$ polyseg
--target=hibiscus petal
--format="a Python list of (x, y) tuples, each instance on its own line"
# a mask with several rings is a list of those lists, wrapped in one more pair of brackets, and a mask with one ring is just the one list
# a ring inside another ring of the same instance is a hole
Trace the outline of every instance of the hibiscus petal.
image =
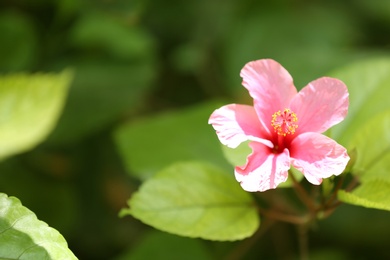
[(263, 59), (261, 60), (253, 61), (246, 64), (241, 71), (240, 75), (243, 79), (242, 85), (247, 88), (251, 96), (254, 100), (254, 106), (261, 122), (266, 129), (269, 129), (273, 114), (278, 111), (287, 108), (290, 103), (291, 99), (295, 96), (297, 92), (291, 76), (280, 64), (273, 60), (269, 59)]
[(321, 133), (343, 120), (347, 114), (349, 102), (349, 94), (346, 85), (341, 81), (333, 78), (324, 77), (310, 83), (297, 94), (293, 99), (290, 107), (293, 112), (295, 112), (298, 118), (298, 126), (297, 133), (310, 132), (316, 132)]
[(333, 175), (338, 175), (342, 173), (350, 159), (345, 148), (332, 139), (319, 133), (304, 133), (299, 135), (291, 142), (290, 147), (291, 161), (293, 166), (302, 172), (308, 181), (317, 185), (321, 183), (323, 178), (327, 178)]
[(288, 176), (288, 171), (290, 168), (290, 161), (289, 152), (286, 148), (282, 153), (277, 154), (273, 153), (270, 148), (260, 143), (252, 142), (248, 145), (252, 148), (252, 153), (248, 156), (246, 165), (242, 167), (235, 167), (235, 178), (240, 182), (243, 189), (250, 192), (263, 191), (276, 188), (281, 183), (286, 181)]
[(210, 117), (208, 123), (211, 124), (216, 131), (218, 137), (221, 143), (228, 146), (228, 147), (235, 148), (241, 143), (248, 140), (256, 141), (264, 144), (272, 148), (273, 148), (272, 142), (268, 140), (266, 134), (261, 126), (256, 113), (253, 107), (246, 105), (231, 104), (222, 107), (214, 111)]

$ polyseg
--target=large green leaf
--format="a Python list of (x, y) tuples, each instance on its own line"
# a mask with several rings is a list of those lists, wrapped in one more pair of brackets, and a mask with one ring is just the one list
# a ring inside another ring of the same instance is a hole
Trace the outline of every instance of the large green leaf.
[(256, 208), (250, 194), (244, 191), (232, 176), (211, 165), (198, 162), (176, 163), (165, 169), (143, 183), (139, 191), (128, 201), (130, 208), (121, 210), (121, 216), (129, 214), (149, 225), (161, 230), (184, 236), (215, 240), (238, 240), (251, 236), (259, 226), (259, 220)]
[(345, 121), (333, 128), (331, 134), (335, 138), (343, 144), (356, 151), (356, 162), (352, 167), (352, 172), (359, 176), (362, 185), (352, 192), (340, 191), (338, 195), (340, 200), (351, 204), (380, 209), (390, 210), (390, 197), (388, 197), (390, 190), (390, 179), (389, 174), (390, 160), (390, 136), (388, 130), (390, 126), (390, 103), (388, 102), (390, 79), (390, 58), (382, 59), (370, 60), (357, 63), (341, 69), (331, 75), (342, 80), (347, 84), (350, 95), (350, 104), (349, 113)]
[(347, 86), (350, 94), (350, 103), (348, 115), (344, 121), (332, 128), (331, 133), (332, 138), (337, 139), (342, 145), (348, 145), (351, 137), (355, 131), (359, 131), (362, 125), (377, 114), (389, 109), (390, 109), (390, 102), (388, 102), (388, 98), (390, 95), (390, 73), (390, 58), (379, 58), (381, 59), (376, 59), (361, 61), (339, 69), (331, 74), (331, 76), (341, 79)]
[(23, 206), (17, 198), (13, 197), (8, 197), (7, 195), (0, 193), (0, 259), (77, 259), (69, 249), (65, 240), (58, 231), (50, 227), (44, 222), (38, 220), (35, 214)]
[(390, 181), (390, 131), (389, 133), (390, 125), (390, 109), (380, 114), (379, 114), (358, 129), (355, 134), (351, 139), (349, 146), (357, 150), (357, 159), (354, 168), (354, 172), (361, 176), (362, 180), (363, 181), (375, 179), (385, 179)]
[(386, 151), (383, 155), (379, 155), (379, 156), (370, 166), (370, 168), (365, 171), (361, 171), (357, 170), (357, 174), (359, 175), (361, 183), (362, 182), (364, 182), (372, 180), (382, 180), (390, 182), (390, 152)]
[(72, 74), (67, 70), (59, 74), (12, 74), (0, 77), (0, 158), (2, 158), (31, 149), (45, 138), (55, 125), (60, 114), (66, 97), (68, 88), (72, 78)]
[(390, 182), (382, 180), (371, 180), (373, 181), (368, 181), (364, 183), (352, 192), (347, 192), (341, 189), (338, 193), (339, 200), (343, 201), (343, 202), (359, 206), (363, 206), (363, 207), (379, 209), (386, 210), (390, 211)]
[(130, 173), (142, 179), (145, 179), (151, 176), (157, 171), (179, 160), (203, 160), (220, 165), (226, 169), (232, 171), (222, 154), (219, 142), (214, 130), (207, 122), (212, 111), (221, 105), (214, 102), (200, 105), (190, 108), (151, 117), (126, 124), (120, 127), (115, 133), (115, 139), (120, 152), (127, 166)]

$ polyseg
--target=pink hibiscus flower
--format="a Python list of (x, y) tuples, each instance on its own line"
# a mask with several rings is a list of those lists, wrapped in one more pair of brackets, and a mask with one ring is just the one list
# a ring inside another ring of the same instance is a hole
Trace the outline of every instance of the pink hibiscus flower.
[(349, 157), (345, 148), (330, 138), (321, 133), (343, 120), (347, 114), (349, 102), (349, 96), (347, 88), (343, 82), (334, 78), (322, 77), (310, 83), (298, 93), (293, 83), (291, 75), (276, 61), (269, 59), (265, 59), (250, 62), (244, 66), (240, 74), (243, 79), (243, 84), (254, 101), (254, 106), (235, 104), (226, 105), (214, 111), (210, 117), (209, 122), (215, 130), (221, 143), (235, 149), (240, 143), (249, 140), (252, 152), (247, 158), (246, 165), (235, 167), (235, 178), (240, 182), (243, 189), (250, 192), (267, 190), (276, 188), (279, 184), (286, 181), (291, 165), (301, 171), (309, 182), (317, 185), (321, 184), (323, 178), (341, 174), (349, 161)]

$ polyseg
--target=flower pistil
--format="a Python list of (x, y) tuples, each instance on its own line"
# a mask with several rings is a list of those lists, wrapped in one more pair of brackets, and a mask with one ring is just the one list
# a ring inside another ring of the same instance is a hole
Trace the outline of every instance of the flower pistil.
[(286, 136), (288, 134), (294, 134), (295, 132), (298, 127), (298, 122), (297, 124), (298, 119), (295, 113), (289, 109), (285, 109), (282, 111), (278, 110), (280, 111), (275, 112), (272, 116), (271, 124), (275, 131), (278, 135)]

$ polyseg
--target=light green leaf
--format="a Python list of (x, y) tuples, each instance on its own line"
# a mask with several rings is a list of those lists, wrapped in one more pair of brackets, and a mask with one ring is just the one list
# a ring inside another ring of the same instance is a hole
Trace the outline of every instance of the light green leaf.
[(0, 159), (28, 150), (32, 148), (46, 138), (55, 125), (63, 107), (69, 85), (73, 75), (67, 70), (59, 74), (12, 74), (0, 77)]
[(357, 152), (357, 159), (353, 170), (362, 177), (362, 181), (376, 179), (386, 179), (390, 181), (390, 137), (390, 109), (380, 114), (379, 114), (358, 129), (355, 134), (351, 139), (350, 143), (350, 147), (355, 148)]
[(370, 165), (371, 167), (366, 171), (361, 172), (357, 172), (359, 175), (361, 183), (362, 182), (370, 181), (372, 180), (376, 180), (376, 179), (390, 182), (390, 152), (388, 151), (387, 151), (379, 158), (374, 163)]
[(381, 180), (373, 180), (371, 181), (367, 181), (357, 188), (352, 192), (347, 192), (341, 189), (338, 193), (338, 197), (340, 201), (354, 205), (390, 211), (390, 182)]
[(386, 110), (390, 109), (390, 102), (388, 102), (388, 98), (390, 95), (390, 73), (390, 58), (381, 58), (380, 59), (376, 59), (361, 61), (339, 69), (336, 71), (330, 74), (330, 76), (340, 79), (347, 85), (350, 96), (350, 103), (348, 115), (344, 121), (332, 128), (331, 133), (331, 137), (337, 140), (343, 145), (348, 145), (351, 137), (355, 131), (359, 131), (362, 125), (376, 115)]
[(50, 227), (44, 222), (38, 220), (35, 214), (23, 206), (17, 198), (13, 197), (9, 197), (5, 194), (0, 193), (0, 259), (77, 259), (69, 249), (65, 240), (58, 231)]
[(151, 176), (157, 171), (177, 161), (192, 160), (204, 160), (219, 165), (232, 172), (234, 170), (228, 164), (222, 153), (218, 139), (212, 127), (207, 124), (209, 117), (214, 109), (218, 108), (221, 105), (214, 103), (207, 103), (178, 111), (163, 114), (129, 123), (122, 126), (116, 131), (114, 136), (117, 145), (130, 173), (141, 179), (146, 179)]
[(147, 224), (161, 230), (179, 235), (214, 240), (239, 240), (250, 236), (259, 228), (259, 220), (256, 208), (250, 194), (244, 191), (232, 176), (211, 165), (198, 162), (176, 163), (165, 169), (143, 183), (139, 191), (128, 201), (130, 209), (123, 209), (119, 215), (123, 216), (129, 214)]

